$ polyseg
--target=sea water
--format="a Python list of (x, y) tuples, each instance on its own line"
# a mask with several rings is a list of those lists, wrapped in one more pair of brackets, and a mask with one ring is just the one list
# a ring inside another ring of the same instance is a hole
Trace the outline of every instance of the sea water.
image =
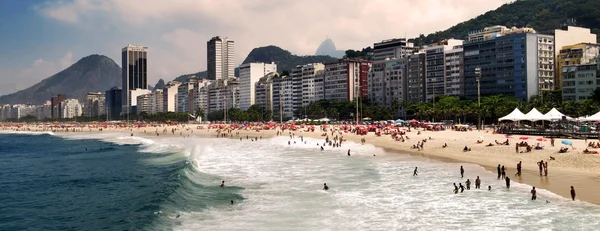
[[(413, 156), (386, 152), (376, 147), (347, 142), (340, 148), (326, 147), (322, 152), (318, 146), (324, 140), (294, 138), (288, 146), (289, 137), (252, 140), (201, 138), (161, 137), (144, 138), (112, 133), (86, 134), (46, 135), (1, 135), (0, 148), (0, 185), (4, 190), (0, 192), (0, 230), (19, 230), (29, 228), (51, 230), (143, 229), (148, 230), (450, 230), (597, 230), (600, 225), (600, 207), (579, 201), (574, 202), (539, 188), (537, 201), (530, 201), (530, 186), (512, 182), (510, 191), (504, 187), (504, 181), (496, 180), (496, 175), (477, 165), (441, 162)], [(473, 182), (470, 190), (455, 195), (453, 183), (464, 183), (467, 178)], [(477, 175), (482, 179), (482, 189), (474, 189), (474, 181)], [(466, 169), (465, 177), (461, 179), (459, 170), (461, 165)], [(419, 176), (413, 176), (414, 167), (419, 168)], [(328, 191), (323, 190), (323, 182), (330, 187)], [(225, 187), (219, 187), (220, 181), (225, 181)], [(346, 156), (349, 148), (352, 156)]]

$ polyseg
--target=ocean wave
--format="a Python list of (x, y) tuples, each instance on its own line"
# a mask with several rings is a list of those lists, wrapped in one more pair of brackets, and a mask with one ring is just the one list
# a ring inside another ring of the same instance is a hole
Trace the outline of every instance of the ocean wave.
[(0, 134), (18, 134), (35, 135), (55, 135), (55, 133), (50, 131), (40, 131), (42, 132), (34, 131), (23, 131), (5, 130), (0, 130)]

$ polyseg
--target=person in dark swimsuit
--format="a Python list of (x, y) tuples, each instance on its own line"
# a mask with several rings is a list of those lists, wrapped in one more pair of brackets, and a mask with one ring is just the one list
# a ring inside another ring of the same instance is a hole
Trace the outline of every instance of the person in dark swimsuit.
[(222, 184), (221, 182), (220, 187), (224, 187), (224, 181), (222, 181)]
[(329, 188), (325, 182), (324, 185), (323, 190), (328, 190)]
[(531, 191), (532, 196), (531, 200), (536, 200), (537, 196), (537, 193), (535, 187), (533, 187), (533, 189)]
[(508, 177), (505, 178), (506, 186), (508, 188), (510, 188), (510, 178)]
[(417, 176), (418, 175), (418, 171), (416, 166), (414, 170), (413, 176)]
[(464, 169), (462, 165), (460, 168), (461, 179), (462, 178), (464, 177)]
[(576, 193), (573, 186), (571, 186), (570, 194), (573, 201), (575, 201)]

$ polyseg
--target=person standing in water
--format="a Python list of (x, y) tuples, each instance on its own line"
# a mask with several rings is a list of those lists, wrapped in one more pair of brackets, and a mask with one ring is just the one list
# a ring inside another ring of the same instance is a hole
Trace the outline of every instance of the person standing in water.
[(418, 174), (418, 167), (415, 167), (414, 171), (413, 176), (417, 176)]
[(503, 165), (501, 169), (501, 175), (502, 179), (505, 179), (506, 175), (506, 169), (504, 165)]
[(459, 189), (457, 185), (456, 184), (455, 182), (454, 185), (454, 193), (457, 194)]
[(465, 189), (465, 187), (461, 184), (463, 183), (459, 183), (460, 192), (463, 193)]
[(476, 189), (480, 189), (481, 180), (480, 179), (478, 175), (475, 181), (475, 187)]
[(471, 183), (469, 179), (467, 179), (466, 183), (465, 181), (466, 185), (466, 189), (469, 190), (470, 190), (470, 187)]
[(536, 200), (537, 198), (537, 194), (536, 196), (537, 193), (535, 187), (533, 187), (533, 189), (531, 191), (532, 196), (531, 200)]
[(501, 166), (502, 165), (498, 164), (497, 171), (498, 177), (497, 175), (498, 181), (501, 177)]
[(506, 186), (509, 190), (510, 186), (510, 178), (509, 177), (505, 177)]
[(348, 149), (348, 151), (347, 155), (350, 156), (351, 156), (350, 151), (350, 149)]
[(542, 159), (541, 161), (536, 164), (538, 164), (540, 176), (542, 176), (543, 166), (544, 163)]
[(462, 165), (460, 168), (461, 179), (462, 178), (464, 177), (464, 169)]
[(222, 181), (220, 185), (220, 187), (224, 187), (224, 181)]
[(324, 185), (323, 190), (328, 190), (329, 188), (325, 182)]
[(521, 171), (522, 161), (519, 161), (518, 165), (517, 163), (517, 173), (514, 175), (518, 176), (521, 176)]
[(569, 187), (571, 188), (570, 193), (572, 200), (575, 201), (576, 193), (573, 186)]

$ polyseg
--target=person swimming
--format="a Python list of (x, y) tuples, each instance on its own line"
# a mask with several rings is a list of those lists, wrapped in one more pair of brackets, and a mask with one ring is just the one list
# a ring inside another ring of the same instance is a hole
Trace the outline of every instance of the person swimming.
[(324, 185), (323, 190), (328, 190), (329, 188), (325, 182)]
[(491, 189), (491, 185), (488, 186), (488, 191), (491, 191), (492, 187)]
[(222, 181), (220, 185), (220, 187), (224, 187), (224, 181)]
[(230, 202), (232, 206), (234, 203), (234, 201), (232, 200)]

